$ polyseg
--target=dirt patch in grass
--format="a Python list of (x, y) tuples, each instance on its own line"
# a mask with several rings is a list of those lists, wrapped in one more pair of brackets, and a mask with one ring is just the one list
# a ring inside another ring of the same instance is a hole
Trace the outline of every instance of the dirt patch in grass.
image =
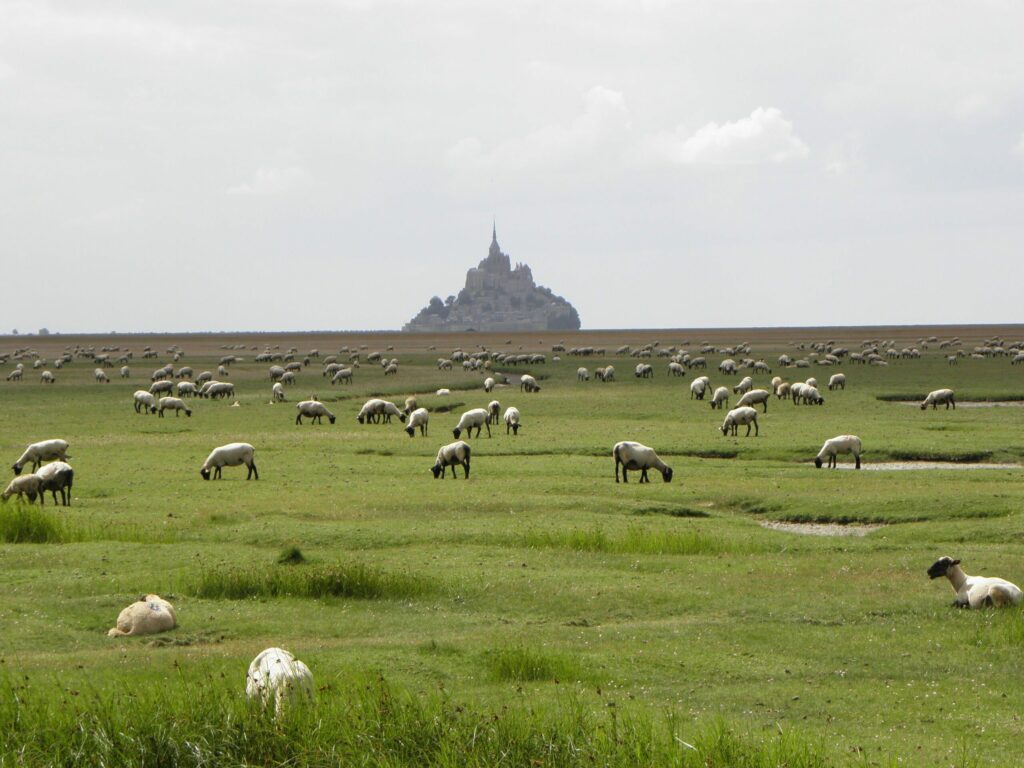
[[(862, 463), (862, 469), (870, 471), (901, 471), (924, 470), (1004, 470), (1019, 469), (1023, 465), (1008, 463), (995, 463), (956, 461), (937, 461), (915, 460), (913, 461), (903, 461), (868, 463)], [(842, 470), (855, 470), (854, 464), (840, 464), (838, 468)]]
[(837, 537), (849, 536), (862, 537), (885, 526), (882, 524), (848, 524), (826, 523), (810, 523), (775, 521), (762, 521), (759, 525), (768, 529), (790, 533), (805, 535)]

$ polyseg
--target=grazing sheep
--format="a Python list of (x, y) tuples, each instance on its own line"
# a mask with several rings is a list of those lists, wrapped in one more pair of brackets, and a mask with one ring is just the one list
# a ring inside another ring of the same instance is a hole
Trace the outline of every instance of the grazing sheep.
[(690, 385), (691, 399), (695, 399), (703, 401), (705, 393), (709, 385), (703, 376), (693, 380)]
[(439, 448), (435, 462), (431, 470), (435, 479), (444, 478), (448, 466), (452, 467), (453, 479), (456, 478), (456, 467), (460, 465), (464, 468), (465, 477), (468, 481), (470, 469), (471, 448), (469, 444), (464, 441), (459, 440)]
[(1006, 580), (994, 577), (969, 576), (959, 567), (961, 560), (943, 556), (926, 571), (931, 579), (947, 576), (956, 595), (953, 606), (963, 608), (978, 608), (990, 606), (998, 607), (1019, 604), (1024, 596), (1020, 588)]
[(298, 402), (296, 406), (298, 412), (296, 418), (295, 424), (301, 424), (303, 416), (310, 418), (311, 423), (318, 423), (322, 424), (322, 418), (325, 414), (329, 419), (329, 423), (334, 424), (336, 420), (335, 415), (328, 410), (324, 404), (314, 399)]
[(227, 377), (229, 374), (227, 368), (223, 365), (219, 365), (217, 371), (217, 376)]
[(207, 382), (208, 386), (203, 396), (211, 399), (220, 398), (226, 398), (235, 395), (234, 383), (212, 381), (214, 382)]
[(856, 470), (861, 468), (862, 441), (857, 435), (841, 435), (825, 441), (815, 460), (815, 466), (820, 469), (822, 467), (823, 459), (827, 458), (829, 468), (837, 468), (837, 454), (854, 454)]
[(589, 381), (589, 370), (585, 367), (579, 367), (577, 370), (577, 381)]
[(436, 396), (441, 396), (443, 397), (450, 396), (450, 389), (446, 388), (439, 388), (435, 393)]
[(410, 437), (414, 437), (417, 426), (420, 430), (421, 436), (427, 436), (429, 416), (429, 411), (425, 408), (417, 408), (410, 413), (405, 431)]
[(734, 360), (730, 359), (725, 359), (719, 364), (718, 368), (721, 373), (725, 375), (733, 375), (737, 374), (737, 366)]
[(733, 392), (736, 394), (744, 394), (753, 388), (753, 381), (751, 377), (745, 376), (738, 384), (733, 387)]
[(846, 379), (845, 375), (841, 373), (831, 375), (828, 384), (828, 388), (830, 391), (840, 389), (845, 390), (846, 383)]
[(685, 368), (678, 362), (673, 361), (668, 363), (668, 370), (669, 374), (675, 377), (683, 377), (686, 375)]
[(487, 377), (483, 383), (484, 391), (489, 394), (493, 389), (496, 383), (494, 377)]
[(244, 464), (248, 469), (247, 479), (259, 479), (258, 473), (254, 459), (254, 447), (246, 443), (231, 443), (214, 449), (202, 465), (200, 473), (204, 480), (209, 480), (211, 474), (210, 469), (214, 469), (213, 478), (219, 480), (222, 476), (222, 467), (227, 466), (238, 466)]
[(786, 382), (782, 382), (776, 387), (775, 392), (778, 399), (789, 398), (791, 389), (791, 384)]
[(811, 387), (816, 388), (818, 387), (818, 383), (816, 377), (810, 377), (804, 382), (807, 386)]
[(405, 414), (401, 412), (393, 402), (383, 400), (374, 398), (366, 402), (357, 416), (357, 420), (360, 424), (367, 423), (390, 423), (392, 416), (398, 416), (401, 422), (405, 422), (406, 418)]
[(148, 635), (171, 630), (176, 627), (176, 618), (174, 608), (169, 602), (154, 594), (149, 594), (122, 610), (117, 619), (116, 626), (107, 632), (109, 637)]
[(286, 384), (290, 385), (296, 383), (296, 377), (294, 371), (287, 371), (279, 378), (279, 382), (283, 385)]
[(154, 381), (148, 390), (150, 394), (156, 395), (160, 395), (163, 393), (172, 394), (174, 389), (174, 382), (167, 380)]
[(71, 493), (73, 484), (74, 470), (67, 462), (55, 461), (40, 468), (34, 475), (40, 480), (39, 489), (42, 504), (44, 504), (45, 491), (50, 491), (55, 505), (57, 503), (57, 493), (60, 492), (62, 506), (71, 506)]
[(157, 400), (155, 396), (149, 392), (144, 390), (138, 390), (134, 393), (133, 400), (134, 409), (136, 413), (142, 413), (146, 412), (152, 414), (157, 412)]
[[(105, 371), (101, 368), (94, 368), (94, 378), (96, 382), (107, 383), (110, 381)], [(18, 377), (20, 380), (20, 373)]]
[(521, 376), (521, 391), (530, 392), (538, 392), (542, 389), (534, 377), (528, 374)]
[(930, 392), (920, 406), (921, 410), (925, 410), (930, 404), (934, 410), (938, 404), (945, 404), (947, 410), (952, 406), (954, 410), (956, 408), (954, 391), (950, 389), (941, 389)]
[(517, 436), (519, 429), (521, 425), (520, 421), (521, 417), (518, 409), (514, 407), (510, 407), (506, 409), (503, 417), (506, 424), (506, 435), (511, 431), (513, 436)]
[(312, 702), (314, 697), (314, 683), (311, 671), (304, 663), (298, 660), (289, 652), (280, 648), (272, 647), (264, 650), (255, 657), (248, 669), (246, 683), (246, 694), (251, 701), (258, 701), (266, 708), (273, 699), (275, 717), (280, 717), (290, 708), (297, 704), (304, 704)]
[(594, 372), (597, 379), (603, 382), (615, 381), (615, 367), (610, 365), (603, 368), (599, 368)]
[(488, 413), (488, 423), (496, 425), (499, 423), (501, 405), (499, 401), (493, 399), (488, 405), (487, 409)]
[(67, 456), (68, 442), (61, 439), (51, 439), (31, 444), (27, 447), (21, 456), (12, 466), (15, 476), (20, 475), (25, 464), (31, 463), (33, 472), (37, 471), (39, 467), (44, 461), (65, 460), (71, 457)]
[(208, 371), (202, 371), (195, 379), (196, 386), (200, 386), (207, 382), (213, 381), (213, 376), (212, 372)]
[[(41, 479), (35, 474), (30, 474), (13, 478), (1, 495), (0, 497), (5, 503), (11, 495), (28, 496), (29, 502), (34, 503), (38, 494), (41, 496), (40, 491)], [(41, 498), (39, 503), (43, 504)]]
[(21, 381), (23, 374), (23, 370), (20, 368), (15, 368), (6, 378), (7, 381)]
[(758, 389), (751, 389), (742, 396), (736, 403), (737, 408), (745, 406), (753, 406), (757, 404), (763, 404), (763, 413), (767, 413), (767, 407), (771, 394), (768, 390)]
[(619, 466), (622, 465), (622, 483), (628, 483), (627, 470), (641, 470), (640, 483), (650, 482), (647, 472), (651, 467), (661, 472), (664, 482), (669, 483), (673, 476), (673, 470), (659, 458), (653, 449), (637, 442), (627, 441), (620, 441), (613, 446), (613, 457), (615, 461), (615, 475), (617, 484), (619, 480)]
[(48, 370), (44, 370), (41, 374), (40, 379), (41, 383), (47, 383), (51, 384), (55, 383), (56, 379), (52, 372)]
[(729, 396), (729, 392), (728, 388), (722, 386), (715, 389), (710, 403), (711, 409), (722, 408), (728, 405)]
[(195, 385), (190, 381), (180, 381), (177, 385), (177, 392), (179, 397), (192, 397), (196, 395), (198, 390)]
[(418, 408), (418, 404), (416, 396), (410, 396), (405, 399), (405, 406), (402, 413), (409, 414)]
[(386, 365), (383, 372), (385, 376), (392, 375), (396, 375), (398, 371), (398, 365), (393, 362)]
[(331, 380), (331, 384), (342, 383), (350, 384), (353, 383), (353, 372), (351, 368), (342, 368), (337, 370)]
[(164, 410), (173, 409), (177, 418), (180, 411), (184, 411), (187, 417), (191, 417), (192, 411), (180, 398), (167, 396), (159, 399), (159, 408), (158, 413), (159, 417), (164, 417)]
[(653, 378), (654, 372), (653, 365), (641, 363), (636, 365), (635, 370), (635, 376), (638, 378)]
[(120, 370), (120, 378), (130, 378), (130, 370), (128, 366), (123, 366)]
[(462, 432), (466, 431), (468, 440), (472, 438), (472, 429), (476, 427), (478, 438), (483, 427), (486, 427), (489, 439), (491, 436), (489, 415), (487, 410), (482, 408), (472, 409), (463, 413), (457, 425), (453, 430), (453, 435), (456, 439), (460, 438)]
[(753, 425), (757, 437), (759, 433), (756, 410), (748, 406), (744, 406), (733, 409), (726, 416), (721, 429), (723, 435), (727, 435), (731, 432), (732, 436), (737, 436), (738, 432), (738, 426), (743, 425), (747, 426), (746, 436), (750, 436), (751, 425)]

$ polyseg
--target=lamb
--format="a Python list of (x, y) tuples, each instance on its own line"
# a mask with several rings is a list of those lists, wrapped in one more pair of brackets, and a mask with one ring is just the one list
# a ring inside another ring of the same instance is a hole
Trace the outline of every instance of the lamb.
[(753, 425), (757, 437), (759, 433), (756, 410), (750, 406), (736, 407), (728, 413), (721, 428), (723, 435), (727, 435), (731, 432), (732, 436), (737, 436), (739, 425), (747, 425), (746, 437), (750, 435), (751, 425)]
[(405, 432), (412, 438), (414, 436), (417, 426), (420, 430), (421, 436), (427, 436), (429, 416), (429, 411), (425, 408), (417, 408), (410, 413)]
[(585, 367), (579, 367), (577, 370), (577, 381), (589, 381), (589, 370)]
[(710, 403), (711, 409), (722, 408), (728, 405), (729, 396), (729, 392), (728, 388), (722, 386), (715, 389)]
[(733, 392), (737, 394), (744, 394), (753, 388), (753, 381), (751, 377), (745, 376), (738, 384), (733, 387)]
[(140, 413), (147, 412), (152, 414), (157, 412), (157, 400), (155, 396), (146, 390), (138, 390), (133, 394), (135, 413)]
[(622, 465), (622, 483), (628, 483), (627, 470), (641, 470), (640, 483), (650, 482), (648, 476), (648, 469), (653, 468), (661, 472), (664, 482), (671, 482), (673, 475), (673, 470), (659, 458), (653, 449), (637, 442), (627, 441), (620, 441), (613, 446), (613, 457), (615, 461), (615, 471), (616, 483), (619, 483), (619, 466)]
[(314, 684), (312, 675), (308, 667), (287, 651), (280, 648), (270, 647), (258, 654), (251, 663), (247, 672), (246, 693), (250, 700), (259, 701), (265, 708), (273, 698), (275, 717), (281, 717), (287, 709), (295, 704), (312, 702), (314, 697)]
[(459, 440), (439, 448), (435, 462), (431, 470), (435, 479), (444, 478), (448, 467), (453, 467), (453, 480), (456, 476), (456, 467), (460, 465), (464, 468), (465, 477), (468, 481), (470, 469), (471, 448), (469, 444), (464, 441)]
[(116, 626), (107, 632), (109, 637), (147, 635), (171, 630), (176, 627), (176, 616), (172, 604), (155, 594), (149, 594), (122, 610), (117, 619)]
[(828, 384), (828, 388), (830, 391), (840, 389), (845, 390), (846, 380), (845, 375), (841, 373), (831, 375)]
[(48, 370), (44, 370), (41, 374), (40, 379), (41, 383), (47, 383), (51, 384), (55, 383), (56, 379), (52, 372)]
[(0, 498), (5, 502), (13, 495), (24, 496), (28, 496), (29, 502), (34, 503), (38, 494), (42, 503), (40, 488), (41, 481), (37, 474), (27, 474), (29, 475), (20, 476), (13, 478), (4, 491), (0, 494)]
[(329, 419), (329, 423), (334, 424), (336, 420), (335, 415), (328, 410), (324, 404), (314, 399), (301, 402), (296, 405), (298, 411), (295, 424), (301, 424), (303, 416), (310, 418), (311, 423), (322, 423), (322, 418), (325, 414)]
[[(94, 368), (94, 378), (96, 382), (108, 383), (110, 381), (105, 372), (102, 368)], [(20, 373), (18, 377), (20, 380)]]
[(503, 417), (506, 424), (506, 435), (511, 431), (513, 436), (517, 436), (518, 430), (521, 426), (520, 421), (521, 417), (518, 409), (514, 407), (510, 407), (506, 409)]
[(768, 403), (771, 393), (766, 390), (760, 389), (751, 389), (742, 396), (736, 403), (737, 408), (745, 406), (753, 406), (757, 404), (763, 404), (763, 413), (766, 413)]
[(21, 456), (12, 466), (15, 476), (20, 475), (25, 464), (32, 462), (32, 471), (36, 472), (41, 464), (45, 461), (59, 460), (64, 461), (69, 458), (67, 451), (69, 445), (67, 441), (60, 439), (51, 439), (31, 444), (27, 447)]
[(837, 454), (848, 454), (852, 453), (855, 459), (855, 469), (861, 469), (862, 440), (857, 436), (853, 435), (841, 435), (825, 441), (815, 460), (815, 466), (820, 469), (822, 467), (823, 459), (827, 458), (829, 468), (837, 468)]
[(534, 377), (528, 374), (521, 376), (521, 391), (530, 392), (538, 392), (542, 389)]
[(990, 606), (1000, 607), (1020, 604), (1024, 595), (1019, 587), (1009, 581), (995, 577), (968, 576), (960, 567), (960, 560), (942, 556), (927, 571), (929, 577), (933, 579), (946, 576), (949, 580), (956, 594), (953, 606), (973, 609)]
[(70, 465), (61, 461), (55, 461), (40, 468), (34, 475), (40, 480), (39, 489), (42, 504), (44, 504), (45, 491), (50, 491), (55, 505), (57, 502), (57, 491), (61, 492), (61, 506), (71, 506), (71, 492), (73, 483), (74, 471)]
[(488, 413), (488, 423), (492, 423), (496, 426), (499, 422), (500, 412), (501, 407), (500, 402), (496, 400), (492, 400), (488, 405), (487, 409)]
[(174, 387), (175, 386), (173, 382), (168, 380), (160, 380), (152, 383), (149, 389), (149, 393), (155, 395), (165, 393), (169, 394), (173, 393)]
[(489, 394), (493, 389), (496, 383), (494, 377), (487, 377), (483, 383), (484, 391)]
[(472, 429), (476, 427), (478, 438), (483, 427), (486, 427), (489, 439), (491, 436), (488, 413), (486, 409), (480, 408), (472, 409), (463, 413), (457, 425), (453, 430), (453, 436), (458, 440), (464, 430), (467, 434), (467, 438), (472, 438)]
[(954, 395), (954, 391), (950, 389), (941, 389), (930, 392), (920, 406), (921, 410), (925, 410), (930, 404), (934, 410), (938, 404), (945, 404), (947, 410), (952, 406), (954, 410), (956, 407)]
[(159, 399), (159, 409), (158, 413), (159, 417), (164, 417), (164, 410), (173, 409), (177, 418), (179, 411), (184, 411), (187, 417), (191, 417), (192, 411), (180, 398), (166, 396)]
[(246, 443), (231, 443), (214, 449), (202, 465), (200, 473), (204, 480), (209, 480), (212, 467), (214, 479), (220, 479), (222, 475), (222, 467), (227, 466), (238, 466), (244, 464), (248, 469), (247, 480), (252, 479), (258, 480), (259, 478), (254, 459), (254, 447)]

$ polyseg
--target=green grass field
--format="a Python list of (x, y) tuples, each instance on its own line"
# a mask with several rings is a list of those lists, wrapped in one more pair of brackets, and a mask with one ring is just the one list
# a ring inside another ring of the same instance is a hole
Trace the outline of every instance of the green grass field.
[[(394, 352), (401, 366), (395, 378), (364, 362), (350, 387), (330, 387), (316, 363), (301, 373), (286, 403), (271, 405), (267, 364), (246, 362), (230, 368), (239, 403), (195, 399), (193, 418), (136, 415), (131, 395), (165, 359), (132, 362), (132, 379), (94, 384), (88, 359), (63, 367), (54, 386), (42, 386), (30, 365), (22, 383), (0, 382), (0, 452), (9, 466), (29, 442), (55, 437), (68, 439), (75, 475), (74, 506), (33, 512), (11, 500), (0, 512), (0, 765), (364, 764), (369, 765), (1016, 765), (1024, 726), (1024, 617), (1019, 610), (958, 612), (947, 580), (930, 582), (924, 571), (941, 554), (961, 558), (966, 571), (1024, 582), (1024, 471), (1020, 468), (857, 472), (816, 470), (811, 462), (826, 437), (853, 432), (864, 440), (866, 464), (919, 460), (1019, 464), (1024, 458), (1024, 409), (1012, 406), (923, 411), (899, 401), (948, 385), (960, 402), (1024, 399), (1024, 369), (1005, 358), (948, 363), (938, 350), (882, 368), (855, 365), (774, 371), (790, 382), (817, 375), (826, 405), (800, 407), (773, 399), (756, 438), (722, 436), (722, 413), (689, 396), (691, 377), (669, 378), (665, 360), (654, 359), (655, 379), (634, 379), (631, 358), (552, 358), (534, 334), (515, 343), (549, 356), (547, 365), (502, 370), (541, 377), (542, 393), (524, 394), (512, 386), (484, 394), (481, 373), (435, 370), (448, 342), (414, 337)], [(319, 689), (316, 707), (274, 724), (245, 704), (244, 685), (248, 661), (271, 644), (287, 648), (311, 667)], [(493, 399), (522, 410), (521, 434), (474, 438), (471, 479), (434, 480), (428, 468), (462, 412)], [(122, 607), (149, 591), (174, 601), (180, 627), (167, 635), (116, 640), (105, 636)], [(651, 444), (676, 471), (673, 483), (615, 484), (611, 446), (624, 438)], [(359, 425), (354, 416), (366, 398), (379, 393), (400, 403), (412, 393), (431, 411), (429, 437), (409, 439), (400, 425)], [(223, 481), (203, 482), (198, 470), (211, 448), (234, 440), (253, 443), (261, 480), (245, 481), (245, 468), (225, 468)], [(765, 521), (883, 524), (864, 537), (810, 536), (764, 528)], [(334, 426), (295, 426), (295, 402), (315, 392), (339, 418)], [(615, 383), (576, 382), (576, 368), (612, 364), (618, 369)], [(770, 364), (791, 347), (743, 333)], [(215, 369), (219, 351), (211, 348), (178, 364)], [(824, 383), (838, 369), (848, 377), (848, 390), (829, 393)], [(713, 370), (723, 355), (708, 355), (712, 384), (736, 384)], [(635, 331), (635, 342), (671, 337)], [(303, 562), (277, 562), (295, 547)]]

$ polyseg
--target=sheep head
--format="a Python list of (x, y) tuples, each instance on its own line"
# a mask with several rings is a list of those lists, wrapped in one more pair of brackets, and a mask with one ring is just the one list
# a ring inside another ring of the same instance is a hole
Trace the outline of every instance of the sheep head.
[(928, 576), (932, 579), (939, 578), (947, 575), (949, 570), (961, 562), (959, 559), (953, 559), (947, 556), (943, 556), (936, 561), (927, 571)]
[(662, 472), (663, 479), (665, 483), (671, 482), (673, 475), (673, 471), (671, 467), (666, 467)]
[(210, 478), (210, 470), (208, 469), (201, 469), (200, 472), (201, 475), (204, 480), (209, 480)]
[(822, 467), (822, 463), (823, 463), (820, 457), (816, 457), (814, 462), (816, 467), (816, 468), (820, 469)]
[(12, 465), (12, 469), (16, 477), (21, 474), (23, 467), (20, 463), (16, 463)]

